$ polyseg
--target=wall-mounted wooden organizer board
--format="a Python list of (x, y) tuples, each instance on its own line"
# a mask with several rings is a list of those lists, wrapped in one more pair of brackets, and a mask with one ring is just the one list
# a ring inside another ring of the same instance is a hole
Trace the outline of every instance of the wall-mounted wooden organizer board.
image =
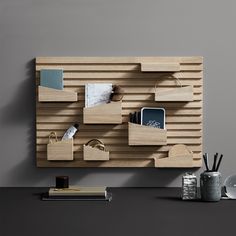
[[(64, 72), (64, 89), (67, 91), (76, 92), (79, 100), (70, 102), (36, 102), (36, 158), (38, 167), (155, 167), (155, 158), (166, 158), (171, 147), (176, 144), (185, 144), (193, 153), (193, 163), (192, 167), (200, 167), (202, 163), (202, 128), (203, 84), (203, 61), (202, 57), (36, 57), (36, 93), (38, 93), (38, 88), (41, 69), (49, 69), (62, 68)], [(121, 86), (124, 90), (124, 95), (122, 103), (122, 124), (83, 124), (83, 115), (85, 87), (86, 83), (110, 83)], [(167, 145), (161, 146), (128, 146), (128, 129), (129, 113), (137, 111), (146, 106), (147, 107), (165, 107), (166, 113)], [(80, 125), (80, 129), (74, 137), (73, 143), (74, 161), (47, 161), (47, 151), (48, 137), (51, 131), (55, 131), (60, 139), (66, 130), (77, 121)], [(176, 88), (178, 82), (173, 78), (178, 78), (183, 86), (191, 85), (193, 88), (193, 101), (155, 101), (155, 84), (159, 92), (169, 89)], [(106, 148), (110, 153), (108, 161), (83, 161), (83, 145), (93, 138), (100, 139), (106, 146)]]

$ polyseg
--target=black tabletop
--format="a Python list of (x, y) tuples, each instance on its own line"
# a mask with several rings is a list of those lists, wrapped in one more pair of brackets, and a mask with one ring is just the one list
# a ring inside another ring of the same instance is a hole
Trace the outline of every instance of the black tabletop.
[(214, 203), (209, 203), (197, 201), (182, 201), (180, 198), (180, 190), (176, 188), (110, 188), (113, 198), (111, 202), (101, 201), (40, 201), (40, 193), (47, 191), (47, 188), (0, 188), (0, 235), (7, 236), (21, 235), (25, 236), (29, 235), (40, 236), (44, 235), (83, 236), (91, 235), (133, 236), (145, 236), (194, 235), (198, 236), (203, 235), (234, 235), (235, 230), (236, 206), (236, 201), (232, 200), (224, 200)]

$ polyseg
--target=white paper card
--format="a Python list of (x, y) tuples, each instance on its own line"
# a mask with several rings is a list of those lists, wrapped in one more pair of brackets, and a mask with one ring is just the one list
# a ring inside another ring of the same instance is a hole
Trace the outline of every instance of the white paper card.
[(112, 83), (106, 84), (98, 83), (100, 84), (92, 83), (94, 84), (90, 83), (85, 85), (85, 106), (86, 108), (95, 106), (108, 103), (110, 101), (110, 97), (112, 90)]

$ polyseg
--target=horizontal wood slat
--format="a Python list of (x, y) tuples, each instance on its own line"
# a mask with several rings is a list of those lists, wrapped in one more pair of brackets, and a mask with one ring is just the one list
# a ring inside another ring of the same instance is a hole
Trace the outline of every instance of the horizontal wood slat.
[[(202, 108), (202, 101), (198, 101), (188, 102), (187, 103), (183, 102), (177, 102), (173, 103), (169, 102), (163, 102), (143, 101), (137, 101), (139, 102), (134, 101), (132, 102), (122, 102), (122, 109), (130, 108), (131, 109), (138, 109), (141, 107), (147, 106), (152, 107), (163, 107), (166, 109), (170, 109), (176, 108), (180, 109), (197, 108)], [(83, 108), (85, 103), (80, 101), (76, 103), (68, 103), (70, 104), (64, 103), (53, 103), (37, 104), (37, 108), (44, 108), (48, 107), (49, 108), (53, 107), (62, 108)]]
[[(49, 123), (62, 123), (67, 122), (65, 123), (72, 122), (78, 122), (82, 123), (83, 121), (82, 114), (74, 116), (37, 116), (36, 121), (38, 123), (44, 122)], [(166, 119), (166, 123), (199, 123), (203, 120), (202, 119), (201, 117), (191, 116), (192, 117), (186, 116), (187, 117), (181, 116), (167, 116)], [(128, 114), (127, 116), (123, 116), (122, 119), (123, 122), (128, 122), (129, 120)]]
[[(119, 79), (117, 80), (124, 79), (154, 79), (158, 80), (160, 79), (165, 80), (169, 78), (169, 79), (173, 81), (177, 78), (186, 79), (200, 79), (202, 76), (202, 72), (185, 72), (165, 73), (150, 73), (130, 72), (64, 72), (63, 75), (64, 79), (87, 79), (85, 80), (94, 79)], [(37, 77), (39, 77), (39, 74), (37, 74)]]
[[(115, 144), (111, 145), (106, 145), (107, 150), (111, 151), (112, 152), (135, 152), (136, 154), (137, 150), (139, 154), (140, 153), (144, 152), (144, 153), (148, 152), (159, 153), (163, 152), (165, 153), (174, 145), (158, 146), (146, 147), (140, 146), (136, 146), (136, 147), (124, 145), (118, 145)], [(189, 144), (188, 146), (194, 153), (198, 153), (198, 155), (201, 151), (202, 147), (201, 145), (193, 145)], [(46, 152), (47, 147), (43, 144), (38, 144), (36, 147), (37, 151), (40, 152)], [(74, 145), (74, 150), (75, 152), (79, 152), (83, 150), (83, 148), (81, 145), (77, 144)]]
[[(112, 160), (116, 160), (127, 159), (131, 161), (136, 160), (148, 160), (146, 159), (152, 160), (155, 158), (164, 158), (166, 157), (165, 153), (158, 153), (148, 152), (140, 154), (128, 153), (129, 154), (122, 152), (113, 152), (113, 153), (109, 155), (109, 159)], [(83, 152), (81, 151), (79, 152), (75, 152), (74, 155), (74, 160), (83, 160)], [(196, 153), (192, 155), (194, 160), (199, 160), (200, 158), (200, 154)], [(47, 155), (46, 152), (40, 152), (39, 155), (40, 158), (42, 158)], [(124, 157), (125, 154), (125, 159)]]
[(115, 64), (119, 63), (124, 64), (136, 63), (139, 64), (143, 62), (166, 62), (170, 63), (175, 62), (183, 63), (196, 64), (202, 64), (203, 60), (204, 59), (200, 56), (196, 56), (192, 57), (37, 57), (36, 60), (36, 65), (39, 64), (59, 64), (57, 63), (64, 64), (95, 64)]
[[(126, 130), (122, 130), (120, 131), (111, 131), (105, 132), (105, 133), (101, 131), (96, 132), (86, 131), (88, 132), (80, 131), (79, 134), (77, 136), (79, 137), (77, 138), (84, 137), (112, 137), (126, 137), (128, 136), (128, 132)], [(167, 131), (167, 136), (170, 137), (201, 137), (202, 133), (201, 131)], [(36, 132), (37, 137), (43, 137), (48, 138), (50, 131), (37, 131), (37, 134)], [(62, 137), (64, 133), (63, 131), (57, 131), (57, 135), (58, 137)]]
[[(36, 102), (36, 154), (38, 167), (154, 167), (154, 158), (162, 158), (166, 157), (170, 148), (174, 145), (179, 143), (187, 145), (194, 153), (193, 167), (200, 167), (202, 163), (201, 157), (202, 149), (202, 135), (203, 75), (203, 64), (202, 57), (36, 57), (36, 85), (39, 85), (40, 73), (40, 69), (49, 69), (62, 68), (64, 72), (64, 88), (69, 91), (78, 93), (78, 102), (57, 102), (44, 103)], [(110, 124), (88, 125), (83, 124), (84, 90), (85, 83), (97, 83), (110, 83), (122, 86), (124, 90), (124, 97), (122, 103), (122, 124), (114, 125)], [(128, 146), (128, 127), (127, 123), (129, 114), (131, 112), (139, 111), (143, 106), (150, 107), (162, 107), (166, 109), (167, 146)], [(80, 122), (80, 130), (74, 138), (74, 160), (67, 162), (47, 161), (46, 149), (48, 141), (48, 136), (51, 131), (56, 131), (59, 139), (61, 138), (64, 133), (74, 122)], [(176, 78), (180, 79), (182, 85), (193, 85), (193, 101), (189, 102), (154, 102), (154, 85), (156, 84), (159, 92), (171, 88), (176, 88), (177, 82)], [(93, 138), (97, 138), (104, 142), (110, 153), (110, 161), (95, 161), (89, 162), (83, 160), (83, 144)], [(174, 72), (141, 72), (141, 63), (154, 64), (158, 63), (179, 64), (180, 71)]]
[[(153, 85), (148, 86), (146, 85), (140, 88), (141, 87), (135, 87), (135, 85), (134, 83), (132, 87), (126, 86), (122, 86), (122, 87), (124, 90), (124, 94), (128, 94), (132, 95), (135, 94), (141, 95), (143, 94), (147, 95), (155, 92), (155, 87), (154, 89)], [(66, 89), (70, 91), (80, 93), (77, 95), (84, 95), (85, 91), (84, 87), (82, 84), (81, 86), (77, 86), (71, 87), (65, 86)], [(202, 89), (201, 86), (194, 86), (193, 89), (194, 94), (201, 94)], [(176, 85), (172, 84), (173, 85), (167, 86), (158, 87), (158, 90), (162, 91), (166, 89), (166, 87), (171, 88), (176, 88)]]
[[(108, 132), (106, 131), (117, 130), (127, 130), (128, 127), (127, 124), (117, 125), (98, 125), (94, 126), (81, 124), (80, 126), (80, 130), (88, 131), (90, 132), (95, 130), (97, 131), (102, 130)], [(185, 124), (182, 123), (178, 124), (166, 124), (166, 129), (169, 130), (201, 130), (202, 127), (201, 124)], [(42, 123), (37, 123), (36, 125), (36, 129), (39, 130), (61, 130), (65, 131), (68, 127), (68, 123), (59, 124), (55, 123), (54, 124)]]
[[(63, 161), (57, 162), (50, 162), (46, 160), (45, 155), (41, 157), (38, 157), (37, 164), (38, 167), (68, 167), (66, 168), (75, 167), (153, 167), (154, 165), (154, 159), (146, 159), (142, 160), (138, 159), (131, 159), (133, 160), (128, 159), (112, 160), (102, 162), (100, 161), (95, 161), (91, 162), (85, 161), (81, 159), (76, 159), (72, 162), (67, 162)], [(202, 163), (201, 159), (197, 160), (193, 160), (193, 166), (196, 167), (201, 167)]]
[[(43, 115), (49, 115), (53, 116), (54, 115), (60, 116), (66, 115), (70, 116), (71, 115), (75, 115), (82, 114), (83, 110), (82, 108), (69, 109), (65, 108), (64, 109), (58, 108), (49, 108), (51, 109), (42, 108), (38, 113), (38, 115), (42, 116)], [(184, 109), (180, 110), (176, 109), (170, 109), (167, 111), (166, 112), (167, 115), (177, 115), (175, 116), (182, 115), (201, 115), (202, 113), (202, 109), (198, 108), (200, 109)], [(122, 115), (129, 115), (130, 112), (135, 112), (136, 110), (137, 109), (128, 108), (122, 110)]]
[[(121, 64), (113, 65), (87, 65), (80, 65), (82, 64), (74, 65), (68, 65), (62, 64), (54, 65), (42, 64), (36, 66), (36, 71), (40, 71), (42, 69), (63, 69), (63, 70), (72, 72), (73, 71), (99, 71), (97, 72), (104, 71), (139, 71), (141, 70), (141, 66), (137, 64), (119, 65)], [(184, 64), (180, 65), (180, 70), (183, 71), (201, 71), (203, 68), (202, 64), (196, 64), (198, 65), (190, 64)]]
[[(89, 140), (93, 138), (97, 138), (106, 144), (124, 144), (128, 145), (128, 144), (127, 140), (122, 137), (121, 138), (107, 137), (101, 137), (103, 138), (97, 137), (93, 137), (91, 136), (90, 138), (86, 137), (81, 138), (81, 137), (74, 140), (74, 144), (81, 144), (81, 145), (88, 142)], [(172, 137), (168, 137), (167, 144), (177, 144), (175, 143), (182, 144), (201, 144), (201, 138), (194, 138), (190, 137), (184, 138)], [(37, 144), (47, 144), (48, 142), (48, 138), (37, 138), (36, 143)]]

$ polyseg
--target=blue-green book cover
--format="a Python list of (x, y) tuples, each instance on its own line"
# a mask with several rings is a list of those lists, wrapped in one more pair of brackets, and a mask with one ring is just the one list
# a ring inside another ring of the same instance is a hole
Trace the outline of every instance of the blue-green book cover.
[(63, 90), (63, 70), (61, 69), (42, 69), (40, 72), (40, 85), (46, 87), (61, 90)]

